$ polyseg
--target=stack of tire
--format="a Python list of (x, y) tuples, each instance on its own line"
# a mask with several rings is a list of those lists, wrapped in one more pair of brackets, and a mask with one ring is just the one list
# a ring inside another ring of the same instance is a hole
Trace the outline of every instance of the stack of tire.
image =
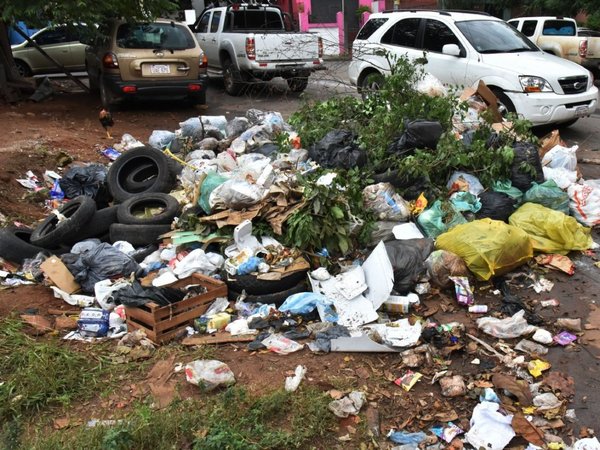
[[(103, 241), (115, 242), (121, 240), (129, 241), (135, 248), (154, 243), (159, 236), (169, 231), (171, 223), (179, 211), (179, 204), (175, 198), (167, 194), (175, 187), (181, 166), (170, 159), (160, 151), (150, 147), (138, 147), (127, 152), (118, 158), (110, 167), (107, 176), (108, 189), (117, 205), (98, 209), (93, 198), (85, 196), (76, 197), (60, 207), (56, 213), (52, 213), (34, 228), (20, 227), (10, 227), (0, 230), (0, 257), (18, 264), (44, 250), (58, 254), (67, 252), (76, 243), (89, 238), (97, 238)], [(140, 216), (140, 212), (149, 212), (154, 211), (158, 212)]]
[(225, 281), (228, 287), (228, 299), (235, 302), (244, 291), (246, 295), (244, 302), (252, 303), (274, 304), (279, 307), (288, 297), (294, 294), (308, 291), (307, 278), (307, 271), (298, 271), (290, 274), (277, 280), (262, 280), (253, 274), (231, 277), (225, 277)]

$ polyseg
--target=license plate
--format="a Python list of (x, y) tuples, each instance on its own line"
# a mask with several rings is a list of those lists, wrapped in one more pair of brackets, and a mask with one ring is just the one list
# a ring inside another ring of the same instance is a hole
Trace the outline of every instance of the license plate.
[(150, 73), (153, 74), (170, 74), (170, 66), (165, 64), (152, 64), (150, 68)]
[(589, 115), (589, 108), (586, 106), (578, 106), (580, 107), (576, 107), (575, 112), (576, 116), (579, 117)]

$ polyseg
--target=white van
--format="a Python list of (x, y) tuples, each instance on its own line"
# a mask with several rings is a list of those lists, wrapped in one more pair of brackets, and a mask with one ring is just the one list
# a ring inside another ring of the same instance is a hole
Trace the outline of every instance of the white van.
[(595, 86), (592, 74), (586, 69), (577, 64), (543, 52), (525, 36), (502, 20), (485, 14), (444, 11), (414, 11), (396, 11), (373, 14), (359, 32), (353, 46), (352, 61), (349, 67), (349, 79), (361, 91), (368, 89), (377, 89), (383, 79), (383, 75), (390, 73), (389, 60), (381, 50), (385, 50), (392, 55), (405, 55), (412, 60), (425, 57), (424, 69), (448, 85), (476, 87), (481, 80), (497, 95), (502, 110), (520, 114), (534, 125), (559, 124), (566, 126), (573, 124), (581, 117), (589, 116), (595, 111), (598, 101), (598, 90)]

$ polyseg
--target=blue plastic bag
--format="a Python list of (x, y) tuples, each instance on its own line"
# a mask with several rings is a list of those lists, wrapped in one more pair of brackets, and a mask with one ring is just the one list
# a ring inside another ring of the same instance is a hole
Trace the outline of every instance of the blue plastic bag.
[(303, 292), (301, 293), (294, 294), (287, 298), (279, 308), (280, 311), (285, 312), (289, 312), (293, 314), (307, 314), (312, 312), (316, 307), (322, 320), (323, 321), (334, 322), (338, 322), (338, 316), (332, 306), (333, 301), (320, 294), (312, 292)]
[(394, 431), (388, 435), (389, 439), (393, 442), (399, 444), (418, 444), (422, 442), (427, 436), (424, 432), (419, 432), (411, 433), (403, 431)]

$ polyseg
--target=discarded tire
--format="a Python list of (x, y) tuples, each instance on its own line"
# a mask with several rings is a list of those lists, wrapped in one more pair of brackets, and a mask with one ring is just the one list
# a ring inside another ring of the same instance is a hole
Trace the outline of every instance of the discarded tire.
[[(308, 288), (306, 282), (302, 282), (287, 290), (263, 295), (259, 294), (247, 294), (245, 301), (251, 303), (275, 304), (276, 306), (280, 306), (288, 297), (294, 294), (302, 292), (307, 292)], [(228, 298), (230, 301), (234, 301), (242, 294), (240, 292), (229, 289), (228, 292)]]
[(97, 210), (95, 212), (92, 217), (83, 229), (81, 229), (79, 233), (71, 238), (66, 239), (66, 244), (73, 244), (85, 239), (94, 238), (98, 238), (102, 241), (108, 233), (109, 229), (112, 224), (117, 222), (117, 213), (118, 205)]
[(115, 223), (110, 228), (110, 241), (113, 243), (117, 241), (126, 241), (135, 246), (145, 246), (153, 243), (157, 241), (160, 235), (168, 232), (171, 228), (169, 224), (136, 225)]
[(38, 225), (33, 231), (30, 238), (31, 244), (45, 248), (52, 248), (57, 247), (61, 244), (80, 238), (80, 233), (93, 217), (96, 210), (96, 206), (94, 200), (90, 197), (82, 195), (70, 201), (61, 207), (58, 211), (60, 215), (66, 217), (61, 222), (55, 214), (51, 214)]
[(264, 280), (260, 279), (255, 275), (249, 275), (237, 276), (233, 279), (226, 279), (225, 281), (229, 289), (236, 292), (241, 292), (245, 290), (247, 294), (252, 295), (270, 294), (285, 291), (295, 286), (302, 281), (306, 279), (306, 271), (301, 271), (290, 274), (278, 280)]
[(30, 239), (32, 232), (31, 228), (21, 227), (16, 227), (12, 226), (0, 230), (0, 257), (12, 262), (21, 264), (25, 259), (33, 257), (44, 249), (30, 243)]
[[(144, 192), (168, 192), (176, 185), (176, 178), (173, 172), (167, 156), (160, 151), (149, 147), (139, 147), (128, 151), (115, 160), (109, 169), (107, 176), (107, 181), (109, 188), (115, 202), (120, 203), (137, 194)], [(133, 173), (134, 175), (133, 182), (138, 176), (141, 184), (131, 185)], [(144, 183), (144, 181), (152, 181), (152, 183)]]
[[(124, 224), (140, 225), (161, 224), (170, 224), (179, 211), (179, 203), (173, 196), (163, 193), (141, 193), (124, 201), (118, 208), (117, 215), (118, 222)], [(150, 212), (152, 215), (147, 218), (140, 215)], [(156, 214), (150, 211), (154, 209), (158, 210)]]

